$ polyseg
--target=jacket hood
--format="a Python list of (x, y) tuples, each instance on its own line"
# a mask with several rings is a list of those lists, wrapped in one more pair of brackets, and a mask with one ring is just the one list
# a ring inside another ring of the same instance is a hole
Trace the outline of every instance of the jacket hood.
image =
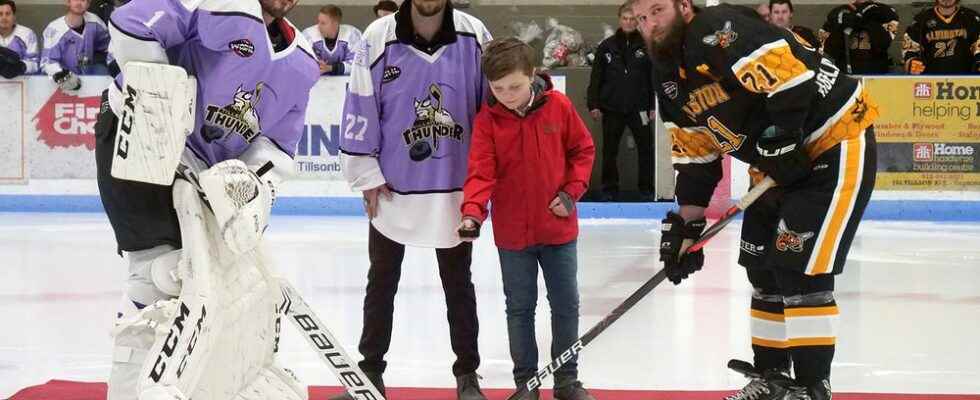
[[(534, 98), (525, 115), (529, 114), (547, 102), (547, 94), (555, 88), (550, 76), (544, 72), (537, 72), (532, 81), (532, 95)], [(519, 118), (520, 116), (513, 111), (509, 109), (495, 98), (491, 92), (489, 97), (487, 103), (493, 113), (500, 115), (508, 115)]]

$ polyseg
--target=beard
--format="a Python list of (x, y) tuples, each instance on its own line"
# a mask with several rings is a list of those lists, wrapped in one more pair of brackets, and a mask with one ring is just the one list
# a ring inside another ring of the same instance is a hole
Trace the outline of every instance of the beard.
[(436, 15), (443, 11), (448, 0), (411, 0), (413, 8), (418, 12), (418, 14), (424, 17), (431, 17)]
[(263, 12), (270, 15), (275, 19), (279, 19), (284, 17), (294, 8), (298, 1), (296, 0), (260, 0), (260, 2)]
[(679, 56), (686, 30), (686, 24), (681, 14), (679, 9), (675, 9), (675, 16), (666, 28), (666, 34), (662, 39), (658, 40), (652, 37), (647, 40), (648, 52), (656, 57), (666, 59), (673, 59)]

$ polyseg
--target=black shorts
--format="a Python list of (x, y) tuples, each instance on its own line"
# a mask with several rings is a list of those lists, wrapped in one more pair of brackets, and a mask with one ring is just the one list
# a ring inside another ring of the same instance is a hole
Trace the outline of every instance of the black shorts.
[(739, 264), (751, 268), (787, 269), (808, 275), (839, 274), (842, 270), (856, 231), (874, 188), (877, 163), (876, 143), (872, 127), (868, 127), (863, 135), (847, 140), (828, 150), (813, 161), (813, 173), (803, 181), (786, 188), (773, 188), (745, 211), (742, 228)]
[(97, 180), (102, 204), (114, 231), (119, 251), (136, 251), (150, 248), (165, 244), (181, 248), (179, 224), (174, 208), (172, 187), (117, 179), (111, 176), (111, 170), (118, 119), (108, 105), (107, 92), (103, 92), (101, 108), (95, 128)]

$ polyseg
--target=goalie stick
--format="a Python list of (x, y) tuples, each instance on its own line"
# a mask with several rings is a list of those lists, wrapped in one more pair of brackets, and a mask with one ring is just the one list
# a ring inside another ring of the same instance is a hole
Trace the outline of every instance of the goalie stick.
[[(625, 300), (563, 352), (548, 365), (540, 370), (529, 380), (508, 397), (507, 400), (515, 400), (525, 398), (529, 392), (542, 386), (543, 379), (551, 375), (572, 358), (580, 352), (599, 335), (648, 294), (666, 278), (666, 269), (661, 269)], [(704, 232), (699, 240), (682, 252), (689, 253), (701, 248), (725, 226), (763, 194), (767, 190), (776, 184), (771, 178), (766, 177), (729, 209), (723, 217)]]
[(287, 280), (281, 278), (280, 283), (287, 306), (285, 312), (286, 316), (304, 337), (306, 341), (319, 355), (321, 360), (327, 365), (349, 393), (354, 399), (377, 400), (384, 400), (384, 398), (373, 384), (350, 357), (326, 326), (312, 310), (295, 289)]

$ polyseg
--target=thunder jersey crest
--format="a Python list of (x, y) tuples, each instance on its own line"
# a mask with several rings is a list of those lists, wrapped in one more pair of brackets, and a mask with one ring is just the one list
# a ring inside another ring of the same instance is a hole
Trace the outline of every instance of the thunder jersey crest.
[(241, 85), (237, 88), (231, 104), (219, 106), (209, 104), (206, 109), (205, 119), (206, 123), (202, 128), (202, 136), (209, 142), (219, 139), (230, 133), (240, 134), (250, 144), (261, 132), (258, 115), (256, 111), (264, 83), (259, 81), (254, 90), (248, 91)]
[(416, 116), (415, 122), (403, 134), (404, 143), (409, 149), (410, 160), (418, 162), (431, 158), (441, 158), (433, 154), (438, 152), (440, 139), (449, 139), (461, 142), (464, 129), (444, 107), (443, 101), (444, 97), (441, 89), (438, 84), (433, 83), (429, 87), (429, 92), (427, 96), (421, 99), (415, 98), (413, 104)]

